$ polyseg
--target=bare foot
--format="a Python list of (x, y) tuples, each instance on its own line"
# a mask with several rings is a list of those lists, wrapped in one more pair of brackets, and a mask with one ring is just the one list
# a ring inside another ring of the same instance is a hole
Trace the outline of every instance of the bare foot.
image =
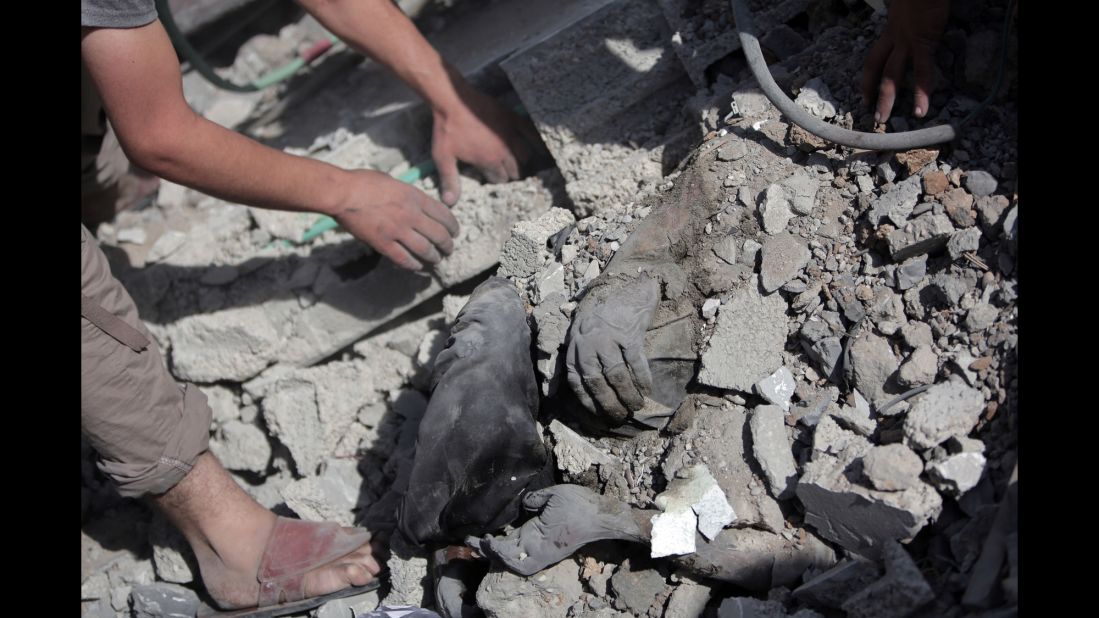
[(276, 528), (277, 516), (255, 501), (239, 487), (212, 454), (204, 452), (184, 479), (165, 494), (154, 498), (153, 502), (183, 534), (194, 551), (206, 590), (222, 609), (255, 607), (261, 596), (260, 569), (264, 556), (268, 551), (267, 569), (281, 567), (288, 572), (293, 569), (293, 560), (317, 553), (318, 547), (300, 541), (313, 533), (326, 544), (321, 553), (335, 556), (304, 575), (300, 587), (278, 594), (272, 602), (264, 598), (265, 605), (328, 594), (350, 586), (366, 585), (380, 572), (380, 566), (372, 554), (369, 532), (359, 528), (342, 528), (342, 534), (323, 534), (323, 527), (330, 524), (294, 522), (294, 534), (285, 538), (288, 542), (268, 549), (268, 542)]

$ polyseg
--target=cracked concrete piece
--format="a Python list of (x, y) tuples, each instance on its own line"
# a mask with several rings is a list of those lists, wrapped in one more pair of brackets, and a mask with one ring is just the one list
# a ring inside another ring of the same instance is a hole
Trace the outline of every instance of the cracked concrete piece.
[(882, 554), (884, 559), (885, 575), (879, 580), (871, 584), (845, 601), (840, 607), (851, 618), (903, 618), (910, 615), (916, 610), (934, 599), (935, 595), (920, 570), (904, 548), (896, 541), (887, 541), (884, 545)]
[(529, 577), (523, 577), (506, 570), (490, 571), (483, 579), (476, 592), (476, 602), (489, 618), (509, 618), (517, 616), (543, 616), (547, 618), (566, 618), (569, 608), (583, 591), (579, 578), (579, 568), (574, 560), (568, 559)]
[(323, 522), (324, 521), (334, 521), (344, 526), (351, 526), (354, 522), (354, 514), (351, 510), (355, 508), (359, 488), (357, 483), (350, 487), (329, 474), (317, 477), (309, 477), (294, 481), (282, 488), (281, 494), (288, 508), (304, 520)]
[(942, 248), (955, 230), (949, 219), (946, 215), (927, 212), (907, 222), (903, 228), (896, 229), (889, 234), (888, 239), (889, 250), (894, 261), (903, 261), (914, 256), (933, 252)]
[(196, 593), (191, 589), (175, 584), (158, 582), (153, 584), (134, 585), (130, 593), (131, 615), (135, 618), (189, 618), (197, 613), (200, 607), (200, 601)]
[(759, 212), (764, 230), (769, 234), (773, 235), (783, 231), (790, 219), (794, 217), (794, 213), (791, 211), (790, 204), (782, 187), (777, 184), (770, 184), (764, 192), (762, 202), (759, 206)]
[(932, 383), (938, 371), (937, 363), (938, 358), (928, 344), (916, 348), (899, 368), (898, 379), (903, 386), (914, 387)]
[(907, 260), (895, 270), (896, 288), (902, 291), (910, 289), (920, 282), (926, 275), (927, 255), (922, 255)]
[(602, 466), (615, 464), (615, 460), (609, 455), (600, 450), (574, 431), (555, 418), (549, 425), (550, 431), (554, 437), (554, 454), (558, 468), (578, 476), (598, 464)]
[[(705, 407), (699, 408), (685, 430), (675, 436), (669, 446), (663, 466), (665, 478), (672, 478), (694, 465), (704, 463), (720, 487), (733, 511), (731, 515), (740, 526), (758, 526), (774, 531), (782, 530), (784, 525), (780, 507), (766, 490), (761, 470), (757, 473), (758, 466), (750, 454), (750, 432), (746, 411), (741, 407), (736, 406), (728, 410)], [(752, 492), (744, 490), (751, 487), (758, 488)]]
[(665, 586), (665, 579), (656, 569), (633, 569), (628, 559), (613, 574), (610, 581), (611, 587), (615, 594), (615, 606), (620, 609), (629, 611), (634, 615), (645, 615), (655, 599), (663, 590)]
[(771, 493), (777, 499), (787, 499), (793, 496), (797, 482), (797, 468), (785, 428), (783, 409), (776, 405), (756, 406), (752, 413), (749, 422), (751, 428), (753, 451), (756, 458), (763, 470)]
[(971, 332), (977, 332), (985, 330), (994, 324), (999, 315), (998, 309), (988, 303), (983, 302), (979, 302), (970, 309), (965, 320), (965, 326)]
[(853, 341), (850, 346), (850, 354), (852, 381), (859, 391), (865, 395), (866, 399), (876, 405), (880, 405), (893, 396), (884, 390), (899, 368), (899, 363), (886, 339), (867, 332)]
[(711, 595), (711, 588), (689, 577), (682, 577), (681, 582), (675, 589), (670, 598), (666, 609), (663, 615), (664, 618), (700, 618)]
[(325, 456), (324, 441), (324, 429), (320, 419), (315, 388), (311, 382), (298, 378), (287, 378), (279, 381), (263, 401), (263, 416), (271, 435), (284, 444), (289, 450), (299, 476), (312, 475)]
[(551, 262), (537, 275), (532, 283), (532, 299), (535, 304), (541, 304), (547, 298), (557, 294), (564, 294), (565, 290), (564, 267), (560, 262)]
[(871, 204), (871, 209), (869, 215), (870, 221), (875, 225), (880, 225), (888, 221), (898, 228), (904, 228), (922, 193), (921, 177), (917, 176), (911, 176), (905, 180), (894, 185), (893, 189), (877, 198)]
[(737, 264), (737, 238), (732, 235), (727, 235), (715, 244), (712, 248), (713, 253), (728, 264), (733, 265)]
[(149, 525), (148, 536), (149, 543), (153, 550), (153, 562), (157, 577), (161, 580), (174, 583), (183, 584), (189, 583), (195, 580), (195, 575), (198, 571), (198, 566), (190, 546), (180, 532), (162, 516), (155, 515)]
[(773, 292), (797, 276), (805, 268), (811, 257), (810, 250), (804, 241), (788, 233), (784, 233), (767, 238), (762, 247), (761, 278), (763, 289), (768, 293)]
[(870, 437), (877, 428), (877, 424), (873, 417), (870, 405), (856, 388), (851, 394), (853, 405), (843, 405), (837, 409), (833, 407), (831, 415), (842, 423), (844, 427), (856, 432), (865, 437)]
[(276, 358), (281, 339), (279, 331), (271, 322), (267, 313), (262, 307), (246, 306), (184, 317), (169, 328), (173, 374), (179, 379), (191, 382), (207, 383), (225, 380), (242, 382), (256, 375)]
[(664, 512), (653, 517), (651, 557), (657, 557), (695, 552), (695, 532), (696, 528), (708, 539), (712, 539), (727, 525), (735, 521), (736, 515), (716, 480), (705, 465), (695, 465), (679, 471), (676, 477), (670, 481), (666, 490), (656, 497), (654, 504)]
[(684, 510), (672, 510), (654, 515), (651, 519), (651, 530), (650, 555), (654, 558), (692, 553), (696, 550), (695, 539), (697, 524), (697, 518), (691, 508)]
[(261, 429), (252, 424), (236, 420), (231, 420), (221, 426), (219, 437), (210, 440), (209, 449), (227, 469), (260, 473), (266, 472), (272, 451), (266, 435)]
[(804, 169), (798, 169), (795, 173), (782, 182), (785, 192), (790, 198), (790, 202), (793, 212), (799, 215), (809, 215), (812, 211), (815, 204), (816, 195), (819, 187), (819, 182), (808, 174)]
[(547, 242), (551, 237), (576, 220), (572, 213), (562, 208), (553, 207), (533, 221), (521, 221), (513, 225), (499, 257), (500, 263), (498, 274), (505, 277), (528, 277), (539, 271), (550, 257)]
[(702, 357), (702, 365), (698, 379), (702, 384), (748, 392), (755, 383), (775, 371), (781, 365), (781, 353), (785, 344), (787, 330), (785, 313), (787, 305), (778, 293), (761, 296), (756, 280), (749, 280), (747, 286), (735, 292), (728, 302), (719, 309), (716, 328)]
[(847, 476), (850, 467), (871, 451), (872, 446), (865, 438), (839, 427), (829, 416), (821, 419), (814, 434), (813, 457), (805, 466), (797, 487), (797, 495), (806, 509), (805, 521), (824, 537), (853, 552), (876, 560), (886, 540), (909, 540), (941, 512), (942, 499), (932, 487), (921, 481), (913, 487), (900, 491), (880, 491), (852, 483)]
[(876, 563), (857, 557), (845, 559), (834, 566), (806, 581), (792, 592), (793, 598), (816, 607), (838, 609), (845, 600), (880, 578), (881, 570)]
[(793, 374), (783, 365), (771, 375), (755, 384), (754, 389), (756, 393), (769, 403), (780, 407), (784, 412), (790, 410), (790, 401), (795, 389), (795, 380)]
[(146, 263), (151, 264), (163, 260), (181, 248), (188, 240), (188, 234), (175, 230), (168, 230), (159, 237), (153, 244), (146, 256)]
[(932, 386), (929, 390), (910, 401), (911, 406), (904, 422), (904, 433), (909, 442), (922, 449), (933, 448), (953, 436), (966, 436), (976, 424), (985, 406), (985, 399), (981, 391), (970, 387), (959, 381), (953, 379)]
[(963, 495), (976, 486), (980, 479), (986, 464), (986, 458), (979, 452), (962, 452), (948, 457), (944, 460), (931, 462), (927, 468), (930, 477), (937, 488), (943, 492), (956, 497)]
[(970, 227), (952, 234), (947, 243), (947, 250), (952, 260), (958, 260), (965, 252), (977, 252), (979, 248), (979, 244), (982, 234), (980, 228), (976, 227)]
[(795, 102), (815, 117), (825, 121), (836, 115), (836, 106), (831, 93), (827, 86), (820, 78), (814, 77), (806, 82), (801, 88)]
[(720, 606), (717, 613), (718, 618), (787, 618), (788, 615), (782, 603), (775, 600), (762, 600), (751, 597), (731, 597), (725, 599)]
[(863, 457), (863, 471), (875, 488), (884, 491), (900, 491), (916, 486), (920, 481), (919, 477), (923, 470), (923, 462), (915, 452), (902, 444), (897, 443), (875, 447)]

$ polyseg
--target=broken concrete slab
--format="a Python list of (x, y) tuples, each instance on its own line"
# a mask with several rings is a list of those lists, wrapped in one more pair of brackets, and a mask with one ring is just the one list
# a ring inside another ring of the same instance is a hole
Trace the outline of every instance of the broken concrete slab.
[(909, 540), (940, 513), (943, 501), (932, 487), (922, 482), (903, 491), (880, 491), (852, 483), (847, 476), (848, 468), (870, 452), (872, 446), (866, 439), (837, 425), (830, 417), (824, 416), (814, 432), (813, 457), (804, 467), (797, 489), (797, 495), (806, 509), (805, 521), (826, 538), (855, 553), (875, 560), (879, 555), (885, 540)]
[(878, 226), (888, 221), (898, 228), (903, 228), (906, 224), (922, 193), (921, 180), (919, 176), (911, 176), (906, 180), (896, 184), (893, 188), (873, 201), (869, 215), (871, 223)]
[(280, 329), (270, 322), (268, 313), (261, 307), (248, 306), (184, 317), (171, 326), (169, 333), (173, 374), (179, 379), (191, 382), (208, 383), (224, 380), (243, 382), (256, 375), (276, 359), (282, 339)]
[(944, 246), (955, 229), (947, 216), (929, 212), (921, 215), (909, 221), (901, 228), (896, 229), (888, 235), (888, 245), (892, 258), (896, 261), (904, 261), (913, 256), (935, 252)]
[(158, 582), (158, 583), (133, 586), (130, 593), (130, 603), (132, 610), (132, 616), (136, 618), (189, 618), (196, 615), (201, 605), (197, 594), (191, 589), (175, 584)]
[(875, 488), (884, 491), (900, 491), (914, 487), (920, 481), (919, 477), (923, 470), (923, 462), (917, 454), (902, 444), (897, 443), (874, 447), (863, 458), (863, 472)]
[(488, 618), (509, 618), (513, 616), (544, 616), (550, 618), (566, 618), (569, 608), (583, 591), (579, 578), (579, 569), (575, 561), (567, 559), (530, 577), (523, 577), (506, 570), (490, 571), (483, 579), (476, 592), (477, 605), (483, 610)]
[(150, 523), (148, 534), (149, 545), (153, 548), (153, 562), (157, 577), (161, 580), (172, 583), (185, 584), (195, 581), (195, 576), (198, 572), (198, 566), (193, 553), (186, 540), (179, 531), (162, 516), (156, 514)]
[(986, 458), (979, 452), (962, 452), (948, 457), (942, 460), (930, 462), (927, 467), (928, 474), (935, 485), (941, 492), (957, 497), (963, 495), (977, 485), (980, 480), (986, 464)]
[(717, 614), (718, 618), (787, 618), (788, 614), (781, 602), (772, 600), (765, 601), (751, 597), (731, 597), (724, 600), (720, 606)]
[(681, 582), (672, 593), (664, 613), (664, 618), (699, 618), (711, 596), (711, 588), (690, 577), (681, 577)]
[(783, 365), (771, 375), (756, 383), (753, 388), (756, 393), (769, 403), (780, 407), (784, 412), (790, 409), (790, 399), (793, 395), (795, 390), (795, 380), (791, 372)]
[(785, 192), (789, 196), (791, 208), (797, 215), (809, 215), (812, 211), (815, 204), (816, 196), (819, 186), (819, 182), (802, 169), (798, 169), (796, 172), (782, 182)]
[(964, 253), (971, 252), (975, 253), (979, 248), (979, 244), (982, 234), (980, 229), (976, 227), (970, 227), (952, 234), (947, 243), (947, 250), (952, 260), (960, 259)]
[(756, 406), (752, 412), (749, 423), (751, 429), (753, 452), (766, 476), (768, 487), (774, 497), (781, 500), (793, 497), (797, 482), (797, 467), (786, 432), (783, 408), (776, 405)]
[(762, 200), (758, 208), (762, 226), (767, 233), (773, 235), (784, 231), (789, 220), (795, 216), (791, 208), (790, 203), (781, 185), (773, 183), (767, 187), (762, 196)]
[(768, 293), (773, 292), (797, 276), (805, 267), (812, 256), (805, 242), (791, 234), (783, 233), (768, 238), (762, 246), (761, 279), (763, 289)]
[(333, 476), (328, 474), (319, 477), (313, 476), (294, 481), (283, 488), (280, 492), (287, 506), (302, 519), (312, 521), (334, 521), (344, 526), (352, 526), (355, 520), (353, 510), (356, 506), (360, 483), (349, 484), (342, 482)]
[(664, 576), (654, 569), (648, 568), (635, 570), (628, 559), (615, 571), (610, 580), (611, 589), (615, 592), (615, 606), (623, 610), (627, 610), (636, 615), (646, 615), (655, 598), (663, 591), (666, 584)]
[(553, 207), (536, 219), (520, 221), (513, 225), (500, 253), (500, 265), (497, 275), (504, 277), (528, 277), (540, 271), (550, 256), (547, 242), (553, 236), (576, 220), (572, 213), (562, 208)]
[(612, 465), (616, 462), (611, 456), (596, 447), (583, 437), (556, 419), (549, 424), (549, 429), (554, 438), (554, 454), (558, 468), (571, 474), (578, 475), (592, 469), (597, 465), (604, 466)]
[(260, 473), (266, 472), (271, 456), (271, 447), (265, 433), (255, 425), (237, 420), (232, 420), (222, 425), (217, 437), (210, 440), (209, 449), (227, 469)]
[(712, 386), (750, 392), (752, 385), (776, 370), (781, 364), (781, 353), (785, 344), (787, 330), (785, 313), (787, 305), (778, 293), (762, 296), (757, 280), (751, 279), (747, 286), (735, 292), (727, 303), (719, 309), (716, 328), (702, 357), (702, 367), (697, 378), (701, 383)]
[(934, 599), (935, 595), (918, 567), (900, 543), (891, 540), (885, 542), (882, 552), (886, 574), (880, 579), (849, 598), (840, 606), (852, 618), (905, 618)]
[(968, 386), (956, 378), (932, 386), (929, 390), (910, 401), (911, 406), (904, 423), (904, 433), (909, 442), (922, 449), (932, 448), (954, 436), (966, 436), (976, 424), (985, 406), (985, 400), (981, 391)]
[(907, 387), (914, 387), (932, 383), (938, 371), (938, 358), (930, 346), (925, 344), (917, 347), (901, 365), (897, 376), (900, 384)]
[(850, 346), (851, 377), (854, 384), (874, 406), (880, 406), (892, 396), (886, 390), (896, 379), (895, 375), (899, 367), (899, 362), (886, 339), (871, 333), (865, 333), (854, 340)]
[(881, 570), (876, 563), (855, 556), (843, 560), (834, 566), (812, 577), (792, 591), (793, 598), (814, 607), (838, 609), (845, 600), (880, 578)]

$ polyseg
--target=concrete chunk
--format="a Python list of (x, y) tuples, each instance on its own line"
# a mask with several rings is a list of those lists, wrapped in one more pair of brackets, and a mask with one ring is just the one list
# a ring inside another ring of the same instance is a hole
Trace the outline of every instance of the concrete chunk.
[(874, 447), (863, 459), (863, 471), (875, 488), (884, 491), (900, 491), (916, 486), (923, 468), (923, 462), (915, 452), (900, 443)]
[(188, 316), (178, 321), (169, 331), (173, 372), (176, 377), (186, 381), (206, 383), (224, 380), (242, 382), (256, 375), (275, 359), (281, 342), (280, 334), (262, 307), (248, 306), (228, 309), (211, 313)]
[(948, 457), (941, 461), (932, 462), (928, 467), (929, 476), (940, 491), (956, 497), (963, 495), (977, 485), (982, 475), (986, 462), (985, 456), (978, 452), (963, 452)]
[(792, 454), (791, 446), (786, 433), (783, 409), (776, 405), (756, 406), (749, 420), (752, 436), (753, 452), (765, 474), (771, 494), (778, 499), (786, 499), (794, 496), (797, 480), (797, 467)]
[(790, 399), (794, 393), (795, 387), (794, 377), (786, 367), (782, 366), (771, 375), (754, 385), (755, 392), (768, 402), (781, 408), (784, 412), (790, 409)]
[(600, 450), (574, 431), (556, 419), (550, 423), (549, 428), (554, 437), (554, 452), (557, 465), (561, 470), (566, 471), (574, 475), (579, 475), (592, 468), (596, 465), (610, 465), (614, 463), (614, 458)]
[(570, 224), (575, 223), (575, 218), (570, 211), (560, 208), (552, 208), (533, 221), (521, 221), (513, 225), (501, 251), (499, 275), (507, 277), (528, 277), (540, 271), (549, 257), (547, 242), (552, 236)]
[(254, 425), (231, 419), (221, 427), (219, 438), (211, 439), (209, 449), (227, 469), (260, 473), (265, 473), (271, 457), (271, 448), (265, 433)]
[(883, 552), (885, 575), (880, 579), (846, 600), (840, 607), (851, 618), (904, 618), (935, 598), (934, 593), (915, 563), (902, 546), (894, 541), (887, 541), (884, 545)]
[(978, 390), (968, 386), (958, 380), (951, 380), (936, 385), (910, 402), (911, 406), (904, 423), (904, 435), (911, 443), (922, 449), (933, 448), (953, 436), (966, 436), (976, 424), (985, 406), (984, 395)]
[(914, 256), (933, 252), (942, 249), (955, 229), (947, 216), (927, 212), (906, 223), (903, 228), (899, 228), (890, 233), (888, 237), (888, 243), (892, 258), (896, 261), (902, 261)]
[(698, 379), (704, 384), (721, 388), (730, 388), (748, 392), (755, 383), (773, 372), (780, 366), (787, 333), (785, 301), (777, 294), (762, 296), (757, 283), (751, 279), (746, 287), (734, 293), (729, 302), (720, 308), (714, 333), (702, 358), (702, 365)]
[(881, 569), (873, 562), (856, 557), (843, 560), (834, 566), (810, 579), (794, 590), (792, 594), (795, 599), (816, 607), (838, 609), (845, 600), (880, 578)]
[(761, 276), (763, 289), (768, 293), (773, 292), (798, 275), (808, 263), (811, 257), (811, 253), (804, 241), (788, 233), (782, 233), (767, 239), (761, 250), (762, 255)]
[(772, 235), (783, 231), (790, 219), (794, 217), (794, 213), (791, 211), (790, 204), (782, 187), (777, 184), (770, 184), (764, 192), (762, 203), (758, 206), (763, 228), (767, 233)]
[(794, 213), (801, 215), (807, 215), (811, 213), (814, 206), (819, 183), (816, 179), (811, 177), (804, 169), (800, 169), (781, 183), (790, 199), (791, 207)]

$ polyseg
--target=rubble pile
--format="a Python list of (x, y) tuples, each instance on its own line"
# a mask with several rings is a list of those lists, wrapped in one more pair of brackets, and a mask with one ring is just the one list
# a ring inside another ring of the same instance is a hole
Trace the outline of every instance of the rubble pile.
[[(341, 229), (300, 242), (316, 216), (248, 209), (165, 183), (154, 208), (124, 213), (95, 232), (178, 379), (198, 384), (213, 408), (210, 447), (244, 489), (265, 507), (311, 520), (391, 530), (429, 393), (429, 376), (457, 313), (475, 283), (494, 272), (513, 282), (529, 313), (546, 446), (553, 448), (558, 482), (575, 483), (630, 504), (661, 511), (654, 519), (651, 548), (614, 542), (597, 543), (529, 578), (494, 565), (475, 593), (485, 616), (1011, 616), (1017, 601), (1017, 112), (1010, 96), (975, 118), (955, 144), (895, 154), (856, 152), (824, 143), (783, 119), (734, 59), (738, 45), (722, 3), (616, 0), (500, 65), (530, 111), (558, 167), (507, 185), (484, 185), (465, 178), (455, 212), (462, 226), (454, 255), (423, 274), (399, 271)], [(588, 285), (674, 186), (682, 172), (678, 151), (706, 161), (706, 182), (722, 197), (717, 213), (705, 222), (706, 273), (682, 281), (703, 299), (697, 304), (704, 343), (682, 352), (700, 366), (684, 401), (665, 428), (627, 437), (594, 434), (568, 414), (575, 404), (563, 375), (565, 343), (572, 316)], [(198, 571), (184, 539), (143, 505), (118, 498), (95, 469), (85, 443), (82, 459), (84, 616), (167, 616), (197, 603)], [(884, 24), (858, 2), (750, 2), (769, 34), (775, 79), (813, 115), (852, 128), (872, 130), (872, 114), (858, 106), (857, 78), (866, 49)], [(974, 108), (996, 57), (1002, 13), (964, 14), (948, 30), (937, 62), (959, 85), (934, 94), (928, 120), (960, 120)], [(382, 604), (434, 605), (427, 556), (394, 536), (387, 582), (380, 591), (330, 603), (309, 614), (326, 618), (364, 612)], [(350, 167), (381, 160), (391, 171), (393, 151), (344, 127), (288, 149)], [(573, 46), (574, 63), (594, 55), (618, 54), (612, 77), (572, 74), (559, 49), (595, 30), (604, 40), (631, 40), (619, 48)], [(685, 568), (706, 561), (726, 567), (706, 578)], [(563, 84), (538, 100), (537, 78)], [(620, 24), (608, 18), (626, 5), (634, 9)], [(896, 110), (888, 129), (910, 128)], [(632, 38), (614, 39), (613, 28), (634, 28)], [(725, 71), (717, 79), (704, 70), (719, 60)]]

